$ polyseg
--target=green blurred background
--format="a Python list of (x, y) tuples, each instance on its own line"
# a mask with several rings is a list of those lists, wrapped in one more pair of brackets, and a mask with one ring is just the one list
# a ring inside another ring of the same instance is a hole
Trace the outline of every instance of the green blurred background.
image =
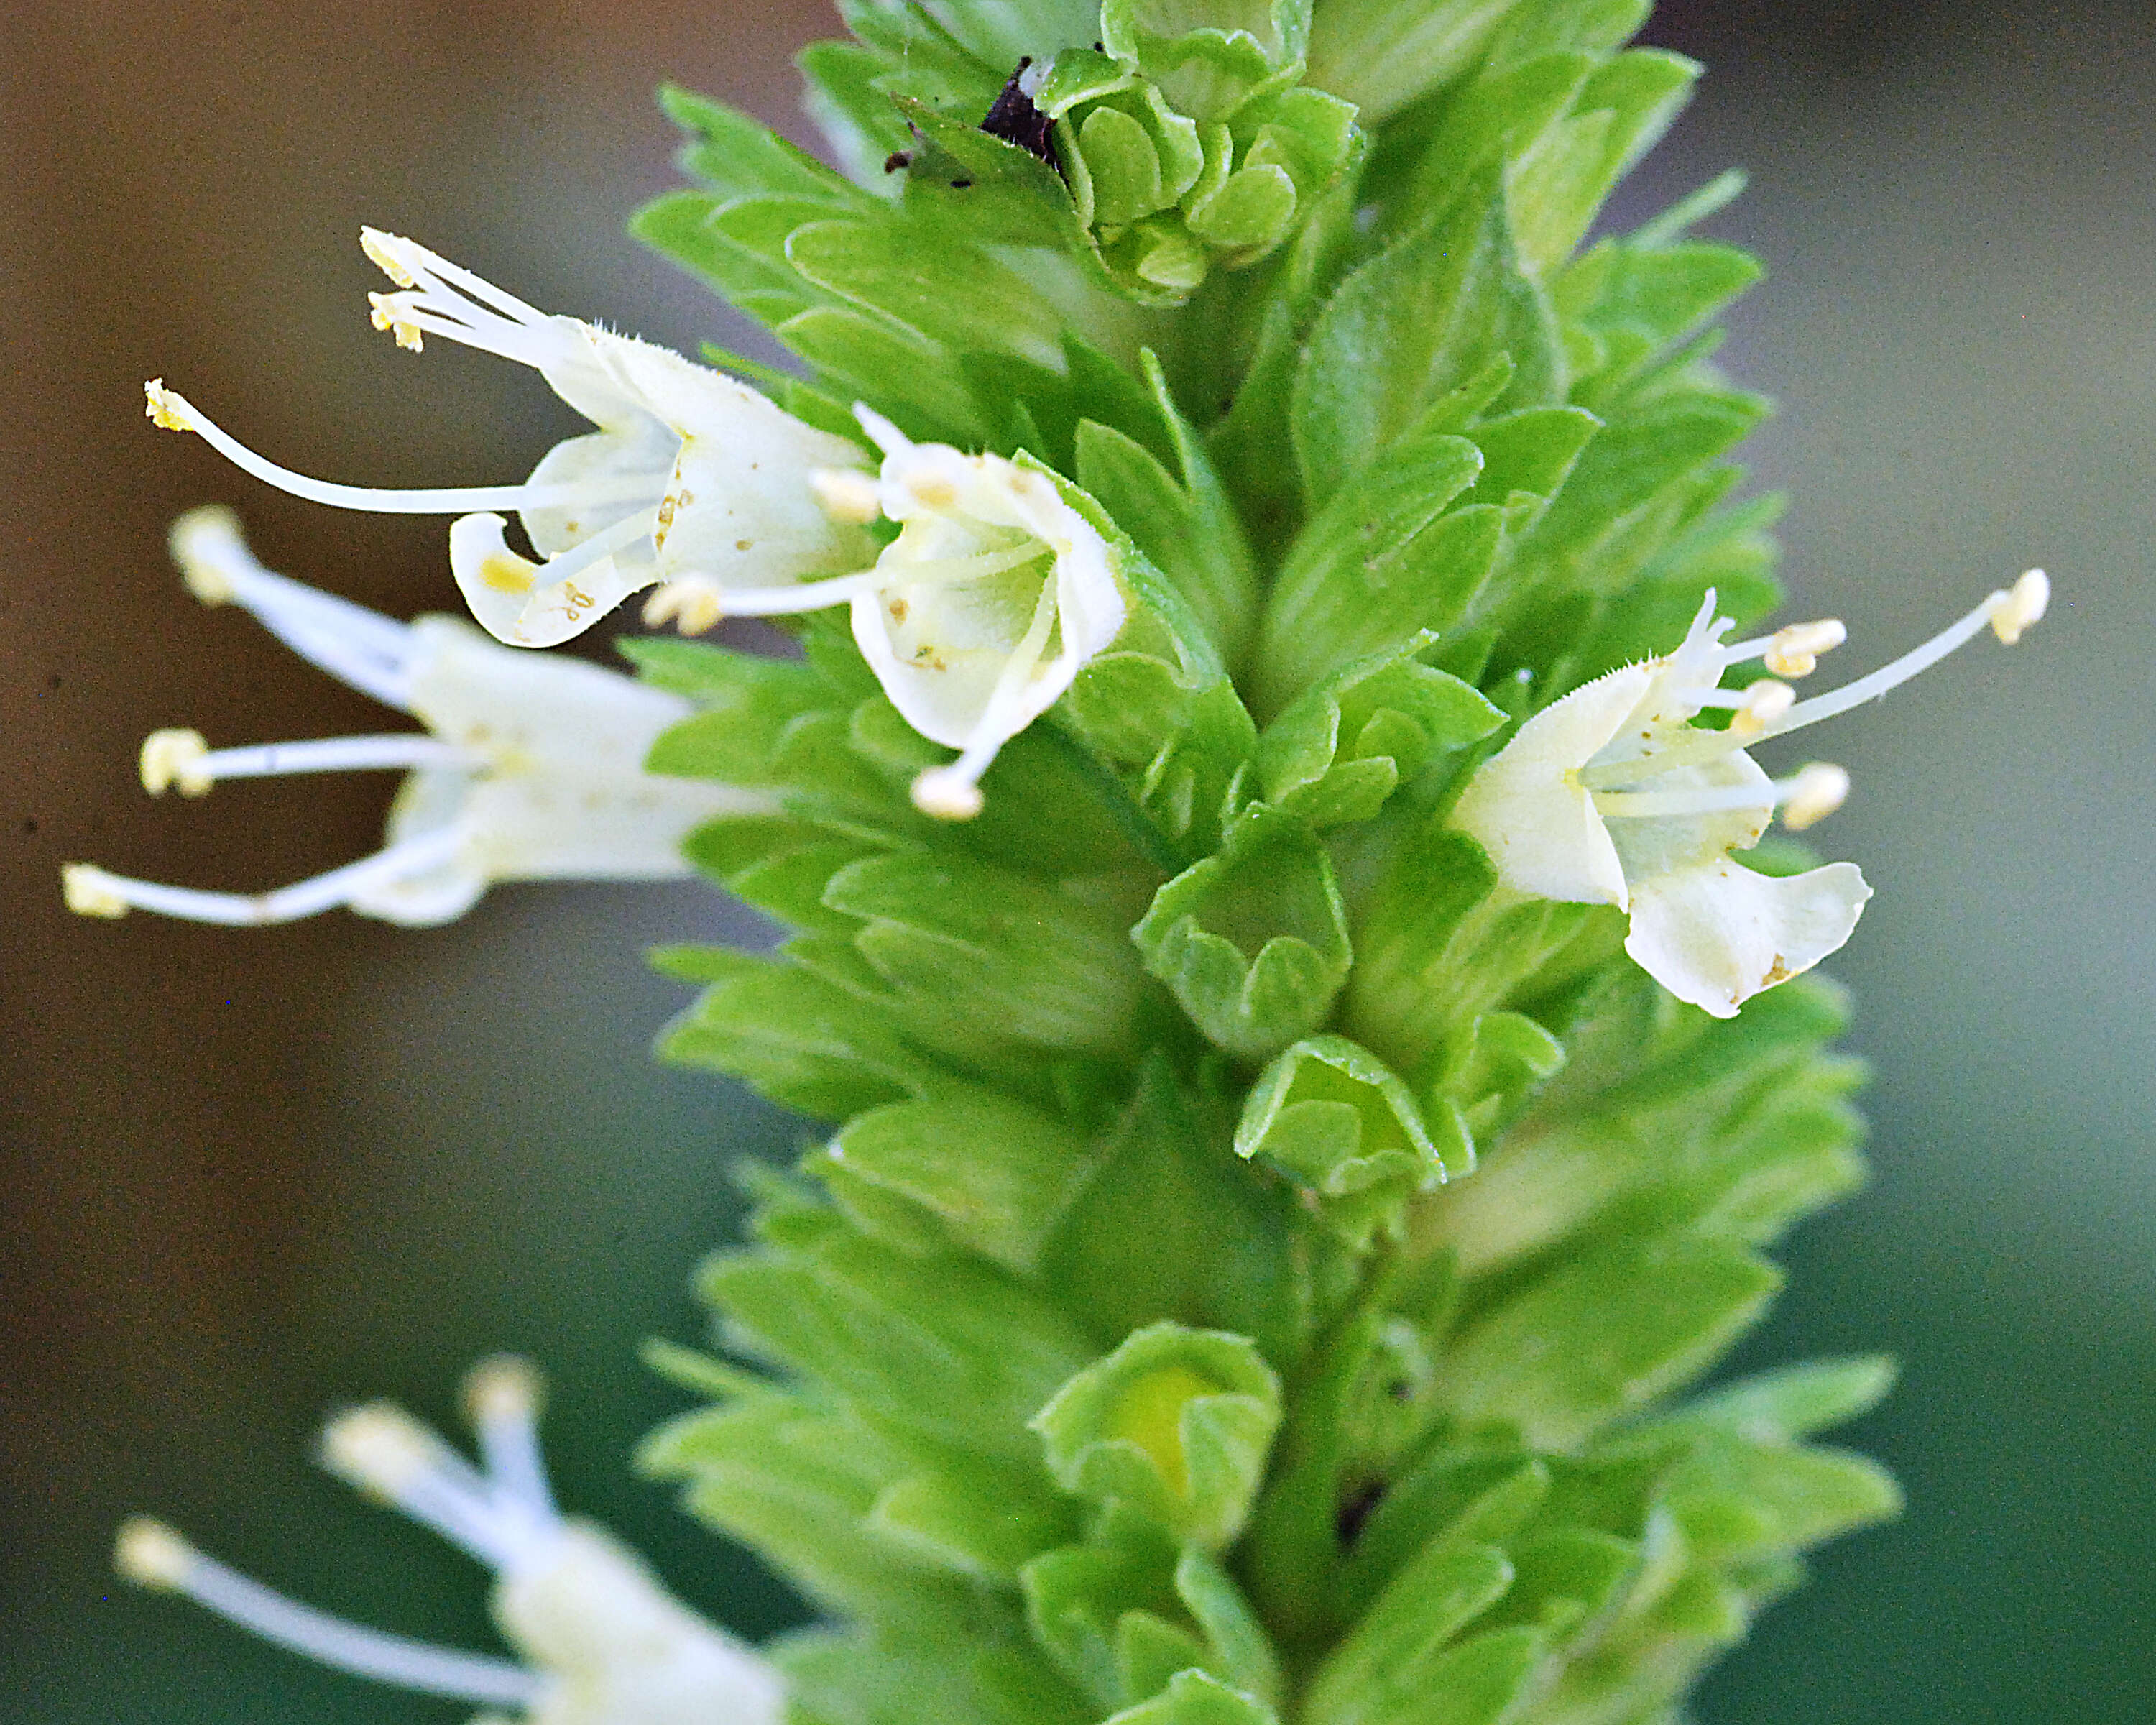
[[(506, 889), (449, 930), (411, 934), (342, 916), (259, 934), (65, 917), (55, 870), (72, 857), (188, 883), (256, 888), (334, 865), (375, 843), (387, 781), (305, 779), (152, 803), (133, 780), (141, 736), (178, 723), (227, 743), (375, 728), (380, 715), (295, 662), (244, 618), (186, 599), (162, 549), (170, 516), (207, 498), (238, 504), (271, 564), (401, 615), (448, 603), (438, 522), (331, 514), (273, 495), (141, 419), (141, 380), (162, 373), (253, 443), (311, 472), (388, 485), (509, 479), (577, 422), (527, 373), (439, 343), (416, 362), (366, 326), (360, 221), (413, 234), (531, 299), (683, 347), (742, 327), (619, 234), (626, 211), (669, 182), (671, 141), (649, 98), (665, 76), (727, 96), (803, 139), (787, 54), (830, 23), (823, 5), (217, 4), (47, 3), (13, 13), (0, 59), (3, 537), (15, 577), (0, 586), (0, 855), (7, 916), (0, 1117), (10, 1236), (0, 1273), (0, 1715), (49, 1722), (452, 1720), (459, 1710), (319, 1673), (107, 1578), (109, 1532), (124, 1512), (153, 1509), (260, 1576), (392, 1628), (486, 1645), (480, 1588), (470, 1567), (312, 1471), (305, 1454), (321, 1413), (346, 1398), (392, 1393), (444, 1420), (464, 1363), (503, 1346), (537, 1354), (556, 1380), (551, 1443), (564, 1495), (641, 1543), (685, 1594), (752, 1633), (788, 1620), (784, 1598), (628, 1473), (629, 1446), (676, 1400), (634, 1363), (642, 1336), (697, 1337), (685, 1273), (732, 1226), (731, 1159), (787, 1153), (803, 1129), (726, 1085), (652, 1068), (646, 1043), (681, 992), (643, 972), (638, 949), (663, 937), (758, 938), (745, 916), (698, 889)], [(2156, 888), (2148, 860), (2156, 382), (2156, 20), (2133, 6), (1729, 2), (1666, 6), (1652, 37), (1709, 63), (1700, 101), (1611, 213), (1630, 222), (1734, 162), (1753, 186), (1712, 231), (1763, 252), (1774, 274), (1733, 317), (1730, 367), (1783, 405), (1751, 455), (1759, 485), (1794, 491), (1786, 568), (1798, 613), (1845, 616), (1853, 670), (1897, 652), (2033, 561), (2057, 578), (2055, 616), (2015, 654), (1979, 647), (1820, 742), (1856, 774), (1856, 797), (1823, 836), (1881, 889), (1836, 971), (1860, 995), (1856, 1046), (1876, 1062), (1873, 1188), (1791, 1243), (1792, 1289), (1746, 1359), (1884, 1348), (1907, 1363), (1903, 1389), (1850, 1437), (1888, 1460), (1911, 1488), (1908, 1518), (1831, 1551), (1702, 1694), (1707, 1722), (2145, 1720), (2156, 1710), (2149, 1452), (2156, 1442), (2156, 1171), (2143, 1121), (2156, 1085)]]

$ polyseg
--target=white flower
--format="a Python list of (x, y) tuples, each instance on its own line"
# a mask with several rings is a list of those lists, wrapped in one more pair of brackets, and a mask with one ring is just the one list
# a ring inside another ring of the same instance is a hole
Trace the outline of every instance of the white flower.
[(970, 819), (983, 806), (978, 782), (1001, 746), (1055, 702), (1088, 660), (1107, 646), (1122, 628), (1128, 609), (1106, 539), (1063, 495), (1051, 474), (990, 454), (967, 454), (947, 444), (914, 443), (883, 417), (857, 403), (855, 413), (885, 455), (878, 477), (825, 471), (816, 482), (825, 507), (841, 519), (896, 521), (901, 531), (867, 571), (763, 592), (728, 589), (690, 579), (678, 580), (646, 605), (647, 624), (678, 616), (686, 628), (705, 627), (722, 614), (768, 614), (848, 603), (855, 642), (894, 707), (921, 735), (961, 752), (957, 760), (921, 773), (912, 787), (916, 804), (941, 819)]
[[(980, 809), (978, 781), (1001, 744), (1051, 705), (1122, 626), (1127, 607), (1106, 541), (1044, 470), (939, 444), (916, 444), (865, 406), (855, 413), (885, 456), (877, 477), (858, 446), (797, 421), (738, 382), (663, 350), (563, 317), (549, 317), (412, 242), (367, 229), (362, 244), (403, 290), (372, 295), (375, 323), (412, 349), (434, 333), (531, 365), (602, 430), (557, 445), (523, 485), (394, 491), (340, 485), (290, 473), (244, 448), (158, 379), (146, 385), (149, 417), (163, 428), (195, 431), (245, 470), (295, 495), (336, 506), (408, 513), (463, 513), (450, 529), (451, 567), (475, 615), (498, 639), (518, 646), (550, 646), (578, 634), (636, 589), (659, 583), (643, 617), (696, 634), (728, 615), (787, 615), (850, 603), (856, 640), (895, 706), (923, 735), (961, 751), (958, 760), (921, 775), (915, 801), (941, 819), (968, 819)], [(501, 509), (516, 510), (542, 563), (523, 558), (507, 547)], [(897, 539), (880, 550), (867, 527), (881, 516), (901, 524)]]
[(351, 685), (423, 721), (429, 731), (211, 750), (194, 731), (160, 731), (145, 742), (141, 765), (146, 788), (203, 794), (219, 779), (362, 768), (410, 769), (390, 814), (384, 850), (312, 880), (259, 896), (197, 891), (115, 875), (85, 863), (63, 871), (70, 908), (114, 916), (133, 906), (199, 921), (241, 925), (290, 921), (343, 904), (359, 912), (412, 926), (444, 922), (464, 913), (493, 881), (524, 879), (663, 879), (688, 874), (681, 842), (695, 827), (725, 815), (767, 811), (770, 799), (731, 786), (645, 774), (642, 763), (657, 735), (690, 711), (681, 698), (578, 660), (511, 651), (456, 619), (429, 616), (403, 624), (264, 570), (250, 555), (228, 511), (194, 511), (175, 524), (172, 547), (192, 591), (209, 603), (239, 603), (300, 654)]
[(405, 1688), (516, 1711), (526, 1725), (777, 1725), (784, 1705), (778, 1674), (752, 1651), (675, 1600), (638, 1558), (594, 1523), (562, 1517), (551, 1497), (536, 1439), (537, 1378), (521, 1360), (483, 1362), (467, 1378), (466, 1396), (484, 1466), (477, 1468), (397, 1407), (382, 1404), (348, 1410), (327, 1424), (321, 1455), (329, 1470), (443, 1535), (494, 1572), (491, 1613), (519, 1662), (445, 1649), (352, 1624), (290, 1599), (204, 1555), (165, 1524), (139, 1517), (122, 1526), (116, 1554), (121, 1573), (142, 1585), (180, 1592), (243, 1628), (335, 1668)]
[(963, 752), (956, 761), (921, 775), (913, 797), (927, 812), (947, 819), (967, 819), (980, 809), (979, 778), (1002, 744), (1055, 703), (1087, 662), (1121, 631), (1127, 610), (1105, 539), (1045, 473), (988, 454), (967, 455), (945, 444), (913, 444), (879, 415), (855, 409), (885, 454), (880, 484), (881, 511), (902, 526), (873, 570), (874, 585), (852, 597), (851, 622), (856, 643), (898, 712), (925, 737)]
[[(1730, 665), (1758, 659), (1779, 676), (1804, 676), (1846, 633), (1834, 621), (1792, 626), (1772, 636), (1723, 646), (1731, 623), (1717, 618), (1712, 590), (1682, 643), (1671, 655), (1613, 671), (1574, 691), (1533, 717), (1471, 779), (1450, 818), (1490, 854), (1503, 888), (1548, 899), (1614, 904), (1630, 914), (1627, 952), (1673, 994), (1718, 1017), (1732, 1016), (1748, 997), (1808, 969), (1847, 940), (1871, 892), (1854, 865), (1836, 862), (1786, 878), (1768, 878), (1734, 863), (1729, 853), (1756, 845), (1780, 804), (1788, 825), (1802, 828), (1839, 806), (1849, 786), (1840, 768), (1814, 765), (1781, 782), (1769, 780), (1745, 749), (1873, 700), (1932, 665), (1988, 626), (2009, 644), (2043, 614), (2050, 588), (2043, 571), (2033, 570), (1933, 639), (1874, 673), (1823, 696), (1797, 702), (1788, 684), (1768, 679), (1737, 691), (1718, 686)], [(1697, 728), (1691, 720), (1708, 707), (1732, 712), (1727, 730)]]
[[(403, 290), (371, 295), (375, 324), (415, 351), (433, 333), (534, 367), (563, 399), (602, 429), (556, 445), (522, 485), (396, 490), (335, 485), (292, 473), (248, 450), (159, 379), (146, 385), (149, 417), (166, 429), (195, 431), (249, 474), (309, 501), (369, 511), (460, 515), (450, 534), (451, 567), (475, 618), (500, 640), (518, 646), (552, 646), (581, 632), (639, 588), (687, 577), (719, 588), (766, 588), (862, 566), (875, 548), (858, 522), (835, 519), (819, 504), (816, 475), (860, 473), (869, 459), (855, 444), (801, 423), (737, 381), (661, 348), (564, 316), (548, 316), (409, 240), (365, 228), (363, 248)], [(521, 557), (506, 547), (500, 510), (516, 510), (542, 562)]]

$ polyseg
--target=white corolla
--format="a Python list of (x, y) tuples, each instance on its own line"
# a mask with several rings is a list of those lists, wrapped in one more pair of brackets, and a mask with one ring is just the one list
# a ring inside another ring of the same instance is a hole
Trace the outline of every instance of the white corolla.
[[(1112, 547), (1045, 469), (912, 439), (865, 406), (855, 415), (883, 458), (876, 471), (862, 445), (797, 420), (737, 381), (657, 347), (569, 318), (547, 316), (409, 240), (365, 229), (362, 244), (400, 290), (372, 295), (376, 324), (414, 350), (434, 334), (531, 365), (601, 429), (557, 444), (522, 485), (393, 491), (332, 484), (290, 472), (244, 447), (160, 379), (147, 384), (149, 416), (162, 427), (198, 433), (247, 472), (305, 499), (353, 509), (458, 515), (449, 536), (451, 569), (475, 617), (500, 640), (517, 646), (551, 646), (580, 633), (639, 588), (654, 586), (644, 619), (698, 633), (728, 615), (780, 616), (849, 603), (856, 640), (888, 696), (908, 722), (960, 757), (921, 776), (915, 798), (931, 814), (963, 819), (979, 810), (978, 779), (1002, 743), (1046, 710), (1123, 625), (1127, 606)], [(516, 511), (539, 560), (510, 548), (501, 510)]]
[(398, 1408), (383, 1403), (352, 1409), (331, 1420), (323, 1434), (321, 1459), (331, 1471), (439, 1533), (494, 1573), (489, 1604), (517, 1661), (444, 1648), (356, 1625), (295, 1601), (205, 1555), (164, 1523), (138, 1517), (122, 1526), (115, 1555), (122, 1575), (146, 1587), (181, 1593), (244, 1629), (338, 1670), (410, 1690), (514, 1711), (526, 1725), (777, 1725), (784, 1707), (780, 1676), (758, 1654), (677, 1601), (636, 1556), (596, 1524), (562, 1516), (552, 1498), (537, 1440), (538, 1383), (524, 1362), (503, 1358), (482, 1363), (466, 1380), (466, 1404), (478, 1435), (482, 1466), (475, 1466)]
[[(1804, 827), (1840, 805), (1850, 783), (1841, 768), (1818, 764), (1774, 781), (1745, 752), (1749, 747), (1844, 712), (1906, 681), (1989, 626), (2010, 644), (2044, 614), (2050, 588), (2043, 572), (2033, 569), (1922, 646), (1840, 690), (1799, 702), (1783, 677), (1804, 676), (1845, 634), (1835, 620), (1791, 626), (1772, 636), (1723, 645), (1732, 624), (1717, 618), (1712, 590), (1681, 644), (1670, 655), (1604, 674), (1537, 713), (1471, 780), (1450, 818), (1490, 854), (1504, 889), (1554, 900), (1614, 904), (1629, 913), (1628, 953), (1676, 997), (1723, 1018), (1752, 995), (1808, 969), (1847, 940), (1871, 892), (1855, 865), (1837, 862), (1779, 879), (1743, 867), (1730, 853), (1757, 845), (1779, 806), (1789, 827)], [(1729, 667), (1757, 660), (1776, 675), (1736, 691), (1719, 687)], [(1727, 729), (1702, 728), (1691, 721), (1710, 708), (1732, 713)]]
[(642, 766), (657, 735), (691, 711), (684, 699), (578, 660), (511, 651), (458, 619), (429, 616), (403, 624), (266, 570), (251, 556), (228, 511), (205, 508), (181, 518), (172, 544), (191, 590), (208, 603), (237, 603), (298, 653), (348, 685), (425, 723), (427, 730), (213, 750), (195, 731), (161, 730), (145, 742), (141, 763), (146, 788), (201, 795), (222, 779), (368, 768), (407, 770), (380, 852), (319, 876), (261, 895), (201, 891), (117, 875), (88, 864), (69, 864), (63, 878), (68, 905), (84, 914), (116, 916), (135, 907), (192, 920), (239, 925), (288, 922), (338, 906), (408, 926), (440, 923), (462, 915), (494, 881), (544, 879), (656, 880), (687, 875), (682, 842), (696, 826), (726, 816), (767, 812), (773, 805), (763, 794), (713, 782), (652, 776)]

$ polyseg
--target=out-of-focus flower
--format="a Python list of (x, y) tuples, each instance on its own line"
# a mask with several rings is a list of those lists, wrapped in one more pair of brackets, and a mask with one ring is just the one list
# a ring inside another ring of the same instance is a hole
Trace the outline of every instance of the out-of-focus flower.
[(226, 925), (288, 922), (340, 905), (402, 924), (435, 924), (461, 916), (494, 881), (525, 879), (663, 879), (688, 873), (680, 844), (693, 828), (721, 816), (766, 811), (769, 799), (733, 786), (645, 774), (642, 763), (657, 735), (690, 711), (680, 697), (579, 660), (501, 648), (460, 620), (433, 616), (404, 624), (267, 571), (249, 553), (228, 511), (206, 508), (181, 517), (172, 547), (192, 590), (209, 603), (239, 603), (302, 655), (352, 686), (423, 721), (428, 731), (211, 750), (198, 732), (161, 730), (146, 742), (141, 762), (146, 788), (202, 795), (220, 779), (365, 768), (409, 769), (388, 819), (386, 846), (374, 855), (290, 886), (258, 895), (205, 891), (123, 877), (83, 863), (63, 871), (68, 904), (83, 913), (116, 916), (131, 907)]
[(594, 1523), (562, 1517), (553, 1502), (537, 1441), (538, 1379), (525, 1362), (500, 1358), (480, 1363), (466, 1379), (466, 1399), (484, 1465), (476, 1468), (401, 1409), (383, 1403), (347, 1410), (326, 1425), (321, 1454), (329, 1470), (439, 1533), (494, 1572), (490, 1609), (517, 1662), (440, 1647), (357, 1625), (292, 1600), (203, 1554), (164, 1523), (138, 1517), (122, 1525), (115, 1555), (122, 1575), (144, 1586), (180, 1592), (238, 1625), (334, 1668), (408, 1689), (516, 1711), (526, 1725), (776, 1725), (783, 1704), (778, 1674), (752, 1651), (675, 1600), (636, 1556)]

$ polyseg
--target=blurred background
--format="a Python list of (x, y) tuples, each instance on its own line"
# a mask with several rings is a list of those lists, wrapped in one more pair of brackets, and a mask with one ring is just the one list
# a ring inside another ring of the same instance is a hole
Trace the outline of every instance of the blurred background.
[[(647, 1041), (685, 992), (645, 973), (639, 950), (656, 939), (757, 937), (742, 914), (696, 888), (506, 888), (447, 930), (409, 933), (341, 914), (270, 932), (68, 918), (56, 888), (63, 860), (198, 885), (259, 889), (350, 860), (377, 844), (387, 776), (233, 786), (203, 803), (143, 797), (133, 762), (146, 731), (187, 723), (221, 744), (380, 728), (379, 712), (295, 661), (241, 614), (187, 599), (162, 549), (171, 516), (205, 499), (235, 503), (270, 564), (401, 616), (449, 603), (438, 523), (316, 511), (243, 480), (197, 440), (152, 435), (139, 386), (162, 374), (252, 444), (310, 473), (389, 485), (507, 480), (578, 424), (531, 374), (440, 342), (417, 362), (367, 327), (362, 220), (415, 236), (531, 300), (676, 345), (751, 341), (731, 316), (620, 235), (627, 212), (671, 182), (672, 139), (649, 98), (670, 77), (745, 105), (805, 142), (788, 54), (834, 23), (822, 4), (223, 3), (172, 8), (49, 0), (13, 11), (1, 63), (0, 291), (5, 293), (0, 611), (0, 868), (6, 870), (0, 1137), (9, 1180), (0, 1332), (0, 1712), (52, 1724), (453, 1720), (459, 1710), (322, 1674), (109, 1579), (110, 1531), (126, 1511), (154, 1510), (236, 1563), (320, 1603), (429, 1638), (487, 1645), (480, 1588), (463, 1562), (314, 1472), (306, 1452), (323, 1411), (384, 1393), (446, 1420), (464, 1364), (502, 1347), (538, 1354), (556, 1384), (551, 1443), (563, 1495), (641, 1543), (685, 1594), (753, 1634), (789, 1621), (788, 1602), (627, 1471), (629, 1446), (680, 1399), (635, 1362), (641, 1337), (701, 1337), (686, 1272), (733, 1224), (727, 1163), (790, 1151), (803, 1128), (726, 1084), (651, 1066)], [(1699, 102), (1611, 212), (1630, 223), (1735, 162), (1753, 187), (1711, 230), (1763, 252), (1774, 273), (1732, 317), (1730, 367), (1782, 405), (1750, 453), (1758, 485), (1795, 494), (1784, 534), (1795, 614), (1845, 617), (1851, 669), (1882, 661), (2035, 561), (2057, 578), (2054, 618), (2012, 655), (1980, 646), (1835, 732), (1858, 792), (1825, 837), (1881, 889), (1835, 971), (1859, 993), (1855, 1047), (1876, 1062), (1872, 1189), (1790, 1244), (1791, 1289), (1744, 1362), (1885, 1348), (1906, 1363), (1903, 1389), (1849, 1438), (1887, 1459), (1911, 1491), (1907, 1519), (1834, 1548), (1701, 1696), (1703, 1722), (2147, 1720), (2156, 1693), (2156, 1168), (2144, 1121), (2156, 1091), (2156, 886), (2148, 861), (2156, 424), (2156, 23), (2145, 4), (1731, 0), (1666, 5), (1651, 37), (1709, 63)]]

